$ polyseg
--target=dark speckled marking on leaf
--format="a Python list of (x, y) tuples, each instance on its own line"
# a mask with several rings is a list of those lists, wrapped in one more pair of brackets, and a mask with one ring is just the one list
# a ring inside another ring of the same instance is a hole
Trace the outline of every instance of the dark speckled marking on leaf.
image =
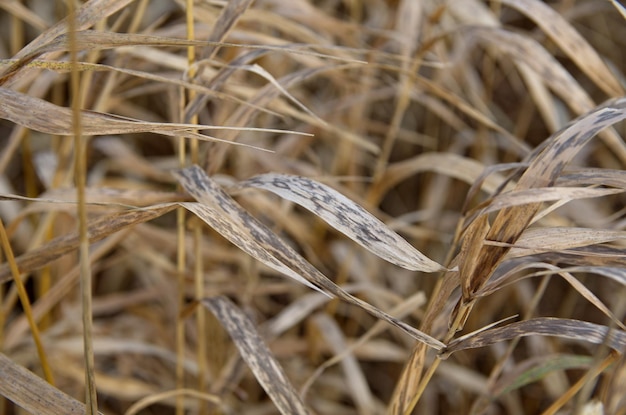
[(444, 270), (443, 266), (431, 260), (413, 247), (409, 243), (362, 207), (335, 190), (323, 184), (304, 177), (270, 173), (254, 177), (242, 183), (242, 187), (256, 187), (270, 191), (307, 209), (318, 216), (330, 225), (376, 255), (394, 264), (407, 269), (428, 272), (434, 272)]
[[(238, 204), (197, 165), (172, 172), (185, 190), (196, 199), (199, 203), (189, 202), (179, 204), (195, 214), (224, 237), (248, 254), (270, 267), (310, 287), (330, 296), (334, 296), (359, 307), (375, 317), (386, 321), (418, 340), (437, 350), (441, 350), (445, 345), (436, 339), (400, 321), (370, 304), (351, 295), (325, 276), (266, 226), (248, 213)], [(293, 190), (294, 184), (288, 184)]]
[(244, 360), (260, 384), (270, 397), (282, 414), (305, 415), (309, 412), (283, 370), (257, 331), (253, 323), (238, 307), (225, 297), (218, 296), (201, 300), (202, 304), (212, 312), (229, 334)]
[(537, 318), (529, 320), (513, 323), (503, 327), (494, 328), (463, 336), (451, 342), (444, 350), (442, 354), (444, 358), (457, 351), (473, 348), (484, 347), (496, 343), (520, 337), (535, 335), (552, 336), (588, 342), (595, 344), (604, 344), (621, 353), (626, 350), (626, 332), (593, 323), (577, 320), (553, 318)]

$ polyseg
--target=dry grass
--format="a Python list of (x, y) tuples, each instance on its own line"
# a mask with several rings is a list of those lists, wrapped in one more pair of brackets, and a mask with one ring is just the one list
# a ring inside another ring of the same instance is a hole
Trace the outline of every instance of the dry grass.
[(0, 413), (207, 414), (563, 414), (586, 413), (625, 414), (626, 286), (626, 182), (625, 11), (619, 2), (514, 0), (441, 2), (404, 0), (322, 1), (231, 0), (227, 2), (92, 0), (79, 4), (73, 16), (62, 1), (0, 2), (2, 29), (0, 49), (0, 232), (3, 262), (0, 266)]

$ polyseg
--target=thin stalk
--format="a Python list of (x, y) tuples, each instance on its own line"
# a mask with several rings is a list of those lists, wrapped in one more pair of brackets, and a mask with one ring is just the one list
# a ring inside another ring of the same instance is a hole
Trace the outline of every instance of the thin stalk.
[(79, 233), (79, 254), (80, 284), (82, 311), (83, 335), (83, 342), (85, 365), (86, 407), (87, 414), (94, 415), (98, 414), (97, 395), (95, 377), (95, 367), (93, 347), (92, 293), (92, 278), (89, 260), (89, 242), (87, 232), (87, 221), (85, 197), (86, 175), (86, 157), (85, 142), (82, 136), (81, 115), (82, 99), (76, 42), (76, 27), (74, 3), (68, 0), (68, 31), (71, 68), (70, 83), (72, 103), (74, 142), (74, 172), (77, 194), (77, 209)]
[(31, 305), (24, 285), (21, 279), (20, 275), (4, 224), (0, 217), (0, 238), (5, 255), (13, 276), (14, 282), (17, 289), (20, 300), (30, 327), (44, 375), (47, 382), (54, 385), (54, 380), (41, 339), (40, 333), (34, 318)]
[[(185, 305), (185, 272), (186, 268), (185, 235), (185, 226), (186, 216), (184, 208), (180, 207), (177, 210), (177, 273), (178, 307), (176, 315), (176, 330), (175, 328), (177, 362), (176, 367), (176, 385), (177, 389), (183, 389), (185, 384), (184, 379), (185, 339), (184, 319), (181, 315)], [(184, 140), (180, 139), (178, 148), (179, 160), (179, 165), (184, 168), (186, 149)], [(176, 396), (176, 415), (184, 415), (184, 396), (181, 394)]]
[[(207, 339), (206, 314), (205, 307), (196, 307), (196, 313), (197, 335), (197, 348), (196, 352), (198, 367), (198, 390), (201, 394), (206, 388), (206, 379), (208, 367), (206, 354), (207, 350)], [(199, 221), (195, 221), (193, 227), (194, 273), (194, 293), (197, 300), (200, 300), (204, 295), (204, 283), (202, 249), (202, 225)], [(186, 18), (187, 40), (195, 40), (194, 8), (194, 4), (193, 0), (187, 0), (186, 5)], [(194, 67), (195, 62), (196, 50), (195, 46), (188, 46), (187, 51), (189, 70), (188, 77), (193, 80), (197, 72)], [(198, 165), (199, 159), (199, 144), (197, 139), (191, 139), (190, 144), (190, 150), (191, 162)], [(208, 414), (208, 405), (205, 399), (199, 398), (199, 415)], [(193, 102), (196, 95), (195, 91), (189, 90), (187, 96), (187, 102)], [(198, 118), (196, 113), (189, 120), (189, 124), (198, 124)]]
[(565, 405), (573, 400), (576, 393), (577, 393), (590, 381), (599, 375), (612, 364), (620, 358), (620, 354), (612, 350), (607, 357), (595, 367), (591, 369), (573, 385), (571, 386), (569, 390), (558, 399), (547, 409), (541, 415), (554, 415)]

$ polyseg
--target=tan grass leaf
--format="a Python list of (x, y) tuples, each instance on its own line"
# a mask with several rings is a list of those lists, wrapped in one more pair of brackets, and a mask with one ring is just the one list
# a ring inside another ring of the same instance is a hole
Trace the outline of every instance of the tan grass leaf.
[[(210, 36), (209, 35), (209, 40), (215, 42), (222, 41), (232, 29), (233, 27), (243, 14), (250, 6), (254, 0), (233, 0), (228, 2), (227, 2), (217, 19)], [(212, 59), (217, 52), (218, 48), (216, 47), (208, 47), (203, 54), (203, 59)]]
[(376, 255), (394, 264), (409, 270), (428, 272), (444, 271), (443, 266), (431, 260), (413, 247), (408, 242), (363, 208), (337, 191), (321, 183), (305, 177), (271, 173), (257, 176), (242, 182), (240, 186), (250, 186), (270, 191), (307, 209), (322, 219), (330, 225)]
[(490, 227), (488, 219), (488, 215), (481, 215), (471, 222), (466, 231), (461, 245), (459, 275), (461, 283), (462, 295), (463, 299), (467, 300), (471, 299), (472, 294), (476, 288), (472, 286), (473, 282), (471, 278), (475, 271), (475, 269), (480, 263), (479, 256), (485, 242), (485, 238), (489, 231)]
[(529, 37), (499, 28), (490, 28), (483, 27), (471, 29), (470, 33), (478, 38), (484, 45), (499, 51), (521, 64), (531, 68), (537, 73), (541, 75), (542, 80), (578, 114), (582, 114), (594, 106), (593, 102), (585, 91), (578, 83), (563, 67), (559, 62), (536, 41)]
[[(38, 131), (55, 135), (72, 135), (72, 114), (69, 108), (61, 107), (41, 99), (33, 97), (5, 88), (0, 88), (0, 99), (3, 103), (0, 107), (0, 117), (11, 121), (19, 125)], [(218, 127), (202, 125), (147, 122), (113, 115), (88, 111), (81, 111), (82, 131), (84, 135), (110, 135), (148, 132), (175, 137), (196, 138), (205, 141), (216, 141), (247, 146), (246, 144), (235, 143), (196, 133), (192, 130), (215, 129), (231, 129), (227, 127)]]
[(546, 336), (553, 336), (568, 339), (583, 341), (595, 344), (604, 344), (622, 354), (626, 346), (626, 331), (611, 329), (605, 326), (578, 320), (554, 318), (537, 318), (529, 320), (513, 323), (503, 327), (492, 328), (482, 331), (474, 332), (456, 339), (449, 343), (441, 354), (444, 359), (454, 352), (467, 349), (483, 347), (504, 341), (521, 337), (537, 335)]
[[(487, 296), (506, 285), (516, 282), (522, 279), (555, 274), (561, 277), (569, 284), (584, 298), (592, 304), (605, 315), (610, 318), (617, 327), (626, 330), (626, 327), (602, 301), (590, 290), (581, 282), (571, 274), (570, 270), (576, 270), (576, 267), (563, 269), (551, 264), (534, 262), (529, 263), (525, 262), (485, 285), (476, 295), (483, 297)], [(542, 268), (543, 270), (525, 274), (519, 274), (520, 272), (532, 268)]]
[(626, 171), (624, 170), (593, 168), (586, 168), (584, 169), (568, 169), (565, 174), (559, 177), (556, 184), (564, 186), (597, 185), (626, 189)]
[[(118, 213), (90, 221), (88, 225), (88, 236), (91, 243), (98, 241), (109, 235), (133, 225), (151, 220), (161, 216), (175, 209), (177, 204), (165, 204), (157, 206)], [(77, 232), (55, 238), (39, 248), (23, 254), (16, 258), (16, 260), (20, 273), (26, 273), (40, 268), (50, 263), (65, 254), (78, 248), (79, 242), (79, 237)], [(7, 264), (0, 265), (0, 284), (11, 280), (11, 272)]]
[(577, 187), (541, 187), (529, 189), (517, 190), (499, 194), (485, 203), (486, 207), (480, 209), (481, 215), (511, 207), (527, 204), (533, 204), (552, 201), (568, 201), (580, 199), (601, 197), (616, 194), (623, 193), (625, 189), (613, 189)]
[(256, 74), (260, 76), (266, 80), (277, 89), (280, 93), (286, 97), (291, 101), (298, 107), (303, 111), (310, 116), (314, 118), (323, 125), (325, 125), (328, 123), (322, 119), (315, 114), (284, 88), (271, 74), (258, 64), (253, 64), (251, 65), (242, 65), (237, 68), (239, 69), (246, 70)]
[(619, 11), (623, 18), (626, 19), (626, 7), (618, 0), (611, 0), (611, 2), (615, 8)]
[[(345, 375), (347, 387), (353, 400), (355, 401), (359, 414), (370, 415), (376, 413), (374, 406), (374, 399), (362, 369), (353, 353), (351, 353), (343, 356), (340, 363)], [(323, 337), (330, 348), (335, 355), (341, 354), (348, 346), (344, 335), (336, 323), (328, 314), (318, 313), (313, 318), (313, 322), (317, 325), (321, 337)]]
[(540, 154), (532, 160), (527, 170), (521, 178), (517, 188), (540, 187), (550, 185), (554, 182), (568, 163), (593, 137), (604, 129), (626, 118), (626, 97), (608, 101), (586, 114), (579, 117), (549, 138), (546, 146)]
[(330, 296), (335, 296), (362, 309), (375, 317), (386, 321), (418, 340), (438, 350), (443, 347), (443, 343), (428, 335), (398, 320), (370, 304), (351, 295), (325, 276), (266, 226), (252, 216), (238, 204), (197, 165), (175, 171), (174, 174), (185, 190), (201, 203), (181, 203), (181, 205), (195, 214), (224, 237), (248, 254), (270, 267), (306, 285)]
[[(457, 155), (453, 153), (439, 153), (432, 152), (419, 155), (406, 160), (390, 164), (384, 173), (380, 181), (374, 184), (370, 199), (375, 201), (379, 200), (390, 189), (400, 182), (420, 172), (427, 171), (431, 171), (473, 184), (481, 175), (485, 169), (485, 165), (475, 160)], [(482, 189), (489, 193), (494, 192), (504, 179), (500, 175), (494, 174), (486, 179), (482, 185)]]
[(552, 251), (536, 254), (535, 257), (540, 260), (548, 262), (556, 262), (566, 264), (581, 266), (588, 266), (607, 267), (622, 268), (626, 267), (626, 256), (623, 247), (613, 247), (606, 245), (594, 245), (558, 251)]
[[(626, 98), (612, 100), (588, 114), (582, 116), (549, 138), (545, 147), (530, 163), (528, 167), (517, 183), (516, 191), (551, 186), (556, 180), (564, 168), (589, 140), (605, 127), (626, 118)], [(513, 244), (527, 227), (540, 206), (540, 202), (522, 204), (501, 209), (493, 222), (487, 239), (491, 241)], [(480, 255), (481, 265), (475, 268), (476, 272), (470, 277), (472, 281), (471, 285), (476, 289), (483, 285), (506, 254), (510, 248), (485, 245)]]
[(200, 302), (212, 312), (229, 334), (247, 365), (263, 388), (275, 404), (280, 413), (287, 415), (304, 414), (309, 413), (306, 407), (299, 397), (285, 373), (257, 331), (255, 325), (238, 307), (225, 297), (218, 296), (204, 299)]
[(562, 15), (543, 2), (535, 0), (499, 0), (504, 4), (508, 5), (532, 19), (579, 67), (593, 81), (610, 97), (616, 97), (624, 94), (624, 89), (598, 54)]
[(590, 367), (594, 362), (594, 357), (590, 356), (565, 354), (550, 354), (548, 355), (534, 356), (512, 367), (510, 371), (502, 376), (492, 387), (492, 396), (500, 396), (526, 385), (540, 380), (546, 377), (550, 372), (571, 369), (585, 369)]
[(25, 5), (17, 0), (6, 0), (0, 3), (0, 7), (9, 13), (13, 16), (18, 18), (22, 20), (35, 28), (42, 31), (48, 27), (48, 23)]
[(56, 415), (61, 414), (74, 415), (72, 414), (81, 415), (86, 413), (86, 409), (84, 404), (78, 401), (51, 385), (38, 376), (19, 365), (15, 363), (5, 355), (0, 353), (0, 395), (10, 400), (29, 413), (41, 415)]
[(626, 231), (622, 231), (602, 229), (579, 228), (569, 227), (554, 227), (552, 228), (531, 228), (526, 230), (516, 242), (509, 253), (509, 257), (517, 257), (545, 251), (556, 251), (626, 239)]
[[(76, 30), (83, 30), (88, 28), (128, 5), (133, 0), (92, 0), (83, 4), (72, 17), (74, 19)], [(6, 82), (9, 78), (14, 77), (17, 72), (25, 65), (37, 55), (33, 53), (64, 33), (68, 30), (67, 18), (60, 21), (44, 32), (23, 48), (13, 57), (20, 60), (5, 71), (0, 79), (0, 85)]]
[[(46, 69), (61, 73), (71, 71), (75, 64), (78, 71), (92, 72), (99, 71), (107, 71), (116, 72), (154, 81), (164, 84), (168, 84), (180, 86), (201, 93), (205, 98), (212, 97), (234, 102), (246, 106), (250, 106), (258, 110), (269, 114), (278, 115), (278, 114), (268, 109), (248, 103), (245, 99), (241, 99), (232, 94), (224, 93), (220, 91), (180, 79), (159, 75), (154, 73), (101, 64), (82, 62), (72, 62), (53, 60), (38, 60), (37, 59), (28, 63), (25, 67), (34, 68)], [(19, 61), (13, 59), (0, 60), (0, 68), (9, 65), (14, 64)], [(166, 61), (171, 64), (174, 60), (174, 56)], [(235, 45), (243, 47), (245, 45)]]
[[(120, 33), (104, 31), (88, 30), (84, 30), (76, 33), (76, 50), (86, 50), (109, 49), (125, 46), (175, 46), (179, 47), (194, 46), (206, 46), (207, 42), (141, 34), (131, 33)], [(69, 34), (62, 34), (49, 42), (34, 50), (25, 59), (33, 58), (46, 53), (69, 50)]]

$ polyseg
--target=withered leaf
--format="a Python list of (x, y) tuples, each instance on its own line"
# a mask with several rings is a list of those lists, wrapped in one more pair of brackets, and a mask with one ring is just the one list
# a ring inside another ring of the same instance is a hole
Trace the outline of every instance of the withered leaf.
[(366, 302), (353, 296), (334, 283), (307, 261), (265, 225), (252, 216), (236, 202), (198, 166), (193, 166), (172, 172), (185, 190), (201, 203), (184, 202), (179, 204), (189, 210), (227, 239), (248, 254), (270, 267), (306, 285), (330, 296), (335, 296), (366, 311), (375, 317), (386, 321), (402, 330), (416, 339), (438, 350), (443, 347), (443, 343), (395, 318)]
[(30, 413), (44, 415), (55, 415), (60, 414), (75, 415), (81, 415), (86, 413), (85, 405), (51, 385), (40, 377), (14, 362), (2, 353), (0, 353), (0, 395), (8, 399)]
[(486, 346), (515, 338), (536, 335), (557, 337), (588, 342), (595, 344), (604, 344), (621, 353), (626, 349), (626, 332), (605, 326), (584, 321), (556, 318), (537, 318), (518, 322), (502, 327), (492, 328), (463, 336), (450, 342), (442, 352), (441, 357), (446, 358), (451, 354), (461, 350)]
[[(89, 222), (88, 227), (88, 238), (91, 243), (101, 240), (107, 236), (133, 225), (151, 220), (161, 216), (175, 209), (177, 204), (164, 204), (148, 208), (126, 211), (99, 218)], [(29, 272), (40, 268), (50, 263), (65, 254), (78, 248), (79, 242), (79, 237), (77, 232), (61, 236), (53, 239), (46, 244), (38, 248), (20, 255), (16, 260), (20, 273)], [(11, 272), (7, 264), (0, 265), (0, 284), (11, 280)]]
[(321, 183), (305, 177), (270, 173), (257, 176), (243, 182), (241, 186), (250, 186), (268, 190), (307, 209), (325, 221), (330, 225), (376, 255), (394, 264), (407, 269), (428, 272), (440, 271), (446, 269), (441, 265), (430, 259), (417, 250), (404, 239), (359, 205), (337, 191)]
[(258, 333), (253, 322), (238, 307), (225, 297), (219, 296), (204, 299), (200, 302), (212, 312), (229, 334), (247, 365), (263, 388), (270, 397), (281, 413), (287, 415), (309, 413), (306, 407), (291, 384), (284, 371)]

